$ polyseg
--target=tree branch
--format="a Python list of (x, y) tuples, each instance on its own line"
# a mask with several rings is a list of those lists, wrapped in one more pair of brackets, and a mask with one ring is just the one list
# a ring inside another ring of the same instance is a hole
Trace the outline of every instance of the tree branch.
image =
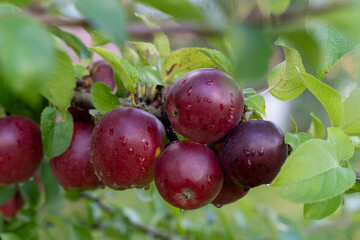
[[(163, 240), (170, 240), (170, 238), (164, 234), (156, 231), (155, 230), (136, 222), (128, 218), (128, 223), (132, 226), (155, 238)], [(89, 200), (95, 203), (103, 210), (108, 213), (112, 215), (115, 214), (115, 210), (109, 206), (103, 203), (100, 199), (89, 194), (85, 192), (81, 192), (81, 196), (84, 198)]]

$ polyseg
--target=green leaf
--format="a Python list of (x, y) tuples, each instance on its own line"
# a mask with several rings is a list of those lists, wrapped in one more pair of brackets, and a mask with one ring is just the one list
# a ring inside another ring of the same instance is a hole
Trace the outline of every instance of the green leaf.
[(83, 66), (79, 64), (75, 64), (73, 65), (74, 73), (76, 78), (79, 79), (83, 78), (85, 76), (90, 75), (90, 71), (86, 68)]
[(59, 197), (60, 193), (60, 186), (54, 176), (50, 167), (50, 165), (48, 161), (43, 161), (40, 170), (41, 175), (42, 183), (44, 187), (45, 196), (46, 204), (48, 205), (53, 203), (57, 201)]
[(14, 5), (11, 4), (6, 2), (7, 3), (1, 4), (0, 5), (0, 15), (12, 13), (18, 12), (19, 10), (19, 8)]
[(289, 5), (291, 0), (270, 0), (270, 7), (271, 13), (272, 13), (276, 15), (280, 15), (281, 14), (286, 10)]
[(266, 116), (265, 107), (265, 100), (263, 96), (261, 95), (253, 95), (246, 98), (245, 99), (245, 105), (252, 108), (257, 111)]
[(148, 27), (154, 30), (155, 30), (154, 35), (154, 43), (160, 55), (160, 56), (164, 58), (169, 56), (171, 51), (170, 44), (168, 37), (162, 31), (161, 33), (161, 28), (156, 24), (150, 21), (146, 16), (138, 15), (137, 15)]
[(73, 225), (72, 226), (71, 231), (71, 235), (70, 240), (92, 240), (93, 238), (89, 229), (81, 226)]
[(357, 43), (351, 38), (346, 34), (337, 29), (326, 24), (313, 23), (308, 21), (307, 24), (307, 30), (315, 37), (319, 44), (320, 48), (320, 63), (317, 69), (317, 78), (322, 79), (331, 69), (340, 58), (347, 54), (354, 49)]
[(168, 58), (164, 60), (161, 75), (163, 79), (163, 82), (170, 82), (174, 80), (174, 78), (179, 78), (189, 72), (196, 69), (203, 68), (215, 68), (216, 64), (206, 55), (204, 53), (200, 52), (201, 48), (183, 48), (172, 52)]
[(299, 132), (295, 134), (289, 132), (285, 134), (285, 142), (286, 144), (290, 144), (292, 148), (292, 151), (294, 151), (303, 143), (311, 139), (312, 139), (312, 137), (309, 133), (303, 132)]
[(40, 200), (40, 193), (36, 183), (34, 182), (36, 181), (30, 181), (24, 184), (25, 185), (20, 186), (20, 190), (22, 195), (28, 204), (29, 203), (31, 205), (36, 207), (38, 204)]
[(298, 130), (297, 124), (293, 117), (290, 115), (292, 128), (292, 133), (295, 134), (299, 131)]
[(12, 198), (16, 193), (16, 185), (10, 185), (8, 186), (0, 187), (0, 206), (2, 205)]
[(65, 113), (68, 106), (70, 105), (73, 93), (76, 86), (76, 79), (71, 59), (66, 53), (61, 51), (57, 51), (57, 55), (55, 72), (52, 76), (43, 86), (40, 90), (40, 93), (45, 97), (52, 103), (63, 113)]
[(164, 85), (161, 81), (161, 77), (159, 71), (158, 73), (157, 69), (151, 66), (147, 66), (143, 67), (138, 67), (137, 70), (139, 75), (139, 79), (146, 84), (152, 84), (159, 85), (163, 86)]
[(262, 31), (256, 28), (251, 27), (247, 26), (240, 26), (233, 30), (232, 34), (229, 39), (229, 41), (234, 53), (235, 60), (233, 68), (234, 70), (234, 77), (239, 84), (242, 88), (245, 84), (245, 80), (247, 82), (260, 78), (267, 72), (268, 68), (269, 61), (272, 55), (272, 50), (268, 41), (267, 42), (267, 38)]
[(40, 126), (42, 137), (43, 147), (45, 155), (50, 159), (60, 155), (66, 151), (69, 146), (71, 142), (73, 131), (73, 120), (71, 114), (67, 111), (65, 115), (55, 109), (50, 107), (46, 107), (43, 111), (41, 115), (41, 122)]
[(135, 67), (134, 67), (125, 59), (124, 59), (117, 55), (103, 48), (99, 47), (93, 47), (89, 49), (91, 49), (97, 53), (107, 61), (115, 70), (119, 75), (122, 82), (126, 89), (133, 93), (137, 93), (135, 88), (138, 82), (138, 74)]
[(360, 110), (359, 106), (360, 100), (360, 88), (357, 88), (352, 91), (350, 95), (344, 102), (344, 116), (343, 121), (341, 125), (341, 128), (346, 134), (351, 135), (356, 135), (360, 136)]
[(0, 73), (7, 82), (12, 90), (19, 93), (29, 89), (36, 91), (51, 75), (54, 68), (55, 53), (54, 48), (54, 41), (45, 29), (35, 21), (29, 18), (12, 15), (11, 16), (3, 17), (0, 22)]
[(1, 233), (0, 236), (1, 239), (4, 240), (21, 240), (21, 238), (17, 235), (14, 233)]
[(6, 112), (4, 108), (0, 105), (0, 118), (1, 118), (6, 116)]
[(345, 191), (345, 194), (351, 194), (355, 193), (360, 192), (360, 184), (357, 180), (355, 183), (349, 190)]
[(333, 145), (337, 152), (338, 159), (341, 161), (349, 160), (354, 154), (354, 145), (350, 139), (343, 131), (338, 128), (337, 128), (332, 127), (327, 129), (328, 133), (328, 137), (327, 141), (331, 143)]
[(136, 50), (135, 50), (132, 48), (125, 45), (121, 45), (123, 46), (120, 46), (120, 49), (122, 57), (128, 61), (128, 62), (134, 66), (135, 66), (139, 65), (140, 61), (140, 57)]
[(186, 21), (193, 20), (199, 20), (204, 19), (204, 15), (202, 11), (197, 7), (187, 0), (137, 0), (135, 1), (140, 2), (150, 6), (170, 15), (174, 17), (174, 18), (188, 20)]
[(96, 47), (94, 46), (99, 46), (104, 45), (112, 41), (110, 37), (107, 36), (104, 32), (99, 30), (95, 30), (89, 27), (85, 28), (85, 29), (89, 34), (90, 35), (92, 40), (91, 45), (91, 46)]
[(342, 99), (340, 94), (329, 86), (317, 79), (311, 75), (306, 73), (301, 73), (300, 75), (303, 82), (306, 87), (322, 104), (328, 113), (333, 127), (337, 127), (341, 124), (344, 112)]
[(281, 38), (277, 40), (276, 44), (284, 49), (286, 60), (272, 68), (268, 76), (268, 81), (270, 93), (276, 98), (283, 101), (291, 100), (295, 98), (303, 92), (306, 88), (303, 83), (299, 75), (299, 71), (300, 73), (306, 72), (302, 63), (302, 59), (299, 53), (295, 48), (289, 47), (285, 40)]
[(104, 114), (113, 109), (120, 107), (120, 103), (117, 97), (111, 93), (111, 88), (101, 82), (97, 82), (92, 86), (91, 91), (91, 100), (96, 109), (101, 113)]
[(216, 68), (217, 68), (229, 74), (229, 75), (233, 75), (233, 65), (229, 58), (228, 58), (221, 52), (215, 49), (203, 48), (198, 50), (200, 51), (206, 55), (216, 64)]
[(286, 160), (280, 172), (275, 179), (272, 184), (273, 189), (277, 191), (281, 196), (290, 201), (305, 203), (310, 203), (318, 201), (322, 201), (337, 196), (353, 186), (355, 179), (355, 175), (352, 169), (341, 167), (337, 157), (337, 153), (333, 145), (326, 141), (318, 139), (313, 139), (307, 141), (299, 146)]
[(325, 135), (325, 129), (320, 119), (317, 117), (312, 113), (311, 112), (312, 121), (309, 129), (308, 132), (314, 136), (316, 138), (322, 139)]
[(107, 35), (113, 39), (116, 44), (120, 45), (124, 43), (126, 38), (127, 32), (123, 11), (121, 6), (119, 2), (115, 0), (102, 0), (101, 4), (96, 0), (89, 0), (85, 1), (81, 0), (73, 0), (77, 8), (88, 20), (96, 29), (107, 34)]
[(322, 219), (330, 215), (336, 211), (340, 206), (342, 202), (342, 197), (343, 196), (339, 195), (338, 196), (322, 201), (313, 203), (305, 204), (304, 205), (303, 214), (305, 219), (313, 220), (317, 220)]
[(81, 40), (74, 35), (70, 33), (64, 31), (58, 27), (56, 26), (49, 26), (48, 29), (51, 33), (55, 35), (64, 41), (68, 46), (74, 50), (77, 55), (81, 58), (90, 59), (91, 57), (91, 53), (89, 50)]
[(130, 42), (137, 50), (142, 61), (144, 65), (149, 65), (156, 66), (157, 64), (157, 58), (159, 57), (159, 53), (154, 44), (146, 42)]

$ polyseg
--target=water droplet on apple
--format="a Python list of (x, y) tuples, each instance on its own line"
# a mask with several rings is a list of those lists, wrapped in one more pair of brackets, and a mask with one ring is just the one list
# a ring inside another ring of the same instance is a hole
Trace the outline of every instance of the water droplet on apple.
[(109, 129), (109, 133), (112, 137), (114, 134), (114, 129), (112, 128)]
[(136, 158), (137, 163), (141, 166), (143, 166), (145, 161), (146, 161), (146, 157), (144, 156), (143, 156), (136, 154), (135, 158)]
[(180, 210), (183, 214), (185, 211), (184, 209), (180, 209)]
[(197, 102), (200, 103), (202, 97), (200, 96), (202, 95), (198, 95), (196, 98)]
[(209, 99), (210, 98), (205, 97), (204, 98), (204, 102), (211, 103), (213, 102)]
[(192, 91), (192, 87), (190, 87), (187, 92), (187, 96), (189, 97), (191, 95)]
[(211, 125), (209, 129), (210, 132), (213, 132), (215, 129), (215, 125)]
[(144, 138), (143, 140), (142, 143), (143, 141), (144, 151), (147, 151), (148, 149), (148, 143), (147, 140), (146, 142)]
[(232, 93), (230, 93), (230, 100), (233, 105), (234, 102), (234, 94)]
[(253, 150), (251, 150), (251, 156), (255, 156), (255, 151)]
[(113, 151), (113, 159), (116, 160), (117, 160), (118, 156), (118, 149), (115, 148)]
[(248, 149), (244, 149), (244, 151), (243, 149), (244, 155), (246, 158), (250, 156), (250, 151)]
[(145, 167), (141, 167), (141, 172), (144, 173), (146, 172), (146, 168)]
[(122, 147), (123, 146), (126, 146), (126, 144), (128, 140), (125, 136), (120, 136), (120, 138), (119, 138), (121, 142)]
[(258, 151), (259, 155), (260, 156), (264, 155), (264, 147), (262, 147), (261, 150)]
[(229, 112), (232, 113), (236, 112), (235, 111), (235, 109), (234, 105), (231, 105), (229, 108)]
[(224, 205), (220, 204), (216, 204), (215, 206), (216, 208), (220, 208)]
[(134, 147), (132, 147), (128, 148), (128, 151), (126, 151), (130, 154), (133, 154), (134, 152)]
[(272, 184), (266, 184), (266, 186), (270, 186)]
[(214, 85), (214, 82), (210, 79), (206, 81), (206, 84), (210, 86)]
[(223, 111), (224, 107), (222, 103), (220, 105), (220, 110)]
[(247, 162), (248, 168), (251, 168), (252, 163), (250, 159), (249, 158)]
[(213, 182), (213, 176), (211, 175), (209, 175), (207, 179), (207, 180), (210, 185), (213, 184), (214, 180)]
[(15, 124), (18, 129), (20, 135), (23, 135), (24, 134), (24, 130), (23, 129), (18, 122), (15, 122)]
[(192, 106), (189, 102), (185, 108), (187, 110), (191, 110)]

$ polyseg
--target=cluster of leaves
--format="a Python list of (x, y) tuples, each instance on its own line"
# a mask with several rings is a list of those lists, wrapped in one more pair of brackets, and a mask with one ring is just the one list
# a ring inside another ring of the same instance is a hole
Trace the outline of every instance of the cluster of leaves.
[[(84, 65), (90, 64), (94, 52), (100, 55), (113, 67), (117, 88), (114, 92), (102, 83), (95, 83), (91, 90), (91, 100), (96, 110), (90, 110), (93, 115), (98, 116), (120, 106), (119, 97), (127, 98), (128, 94), (144, 95), (157, 85), (168, 86), (174, 81), (191, 70), (208, 67), (217, 68), (233, 76), (242, 87), (246, 87), (266, 74), (274, 49), (282, 48), (286, 59), (271, 69), (267, 75), (268, 89), (259, 94), (252, 88), (244, 88), (245, 102), (250, 119), (265, 116), (265, 101), (262, 93), (270, 92), (272, 96), (282, 101), (288, 101), (296, 98), (307, 89), (320, 101), (329, 115), (331, 126), (326, 129), (319, 118), (312, 114), (312, 126), (309, 132), (298, 132), (295, 120), (291, 118), (294, 132), (286, 134), (285, 141), (292, 146), (292, 152), (278, 176), (270, 186), (285, 199), (298, 203), (304, 203), (304, 217), (310, 219), (321, 219), (333, 213), (342, 203), (344, 193), (354, 193), (360, 191), (352, 165), (349, 161), (354, 153), (354, 146), (349, 137), (360, 137), (360, 108), (356, 105), (360, 100), (360, 89), (356, 87), (344, 101), (338, 92), (322, 81), (324, 77), (341, 57), (354, 50), (360, 39), (360, 33), (356, 24), (359, 19), (360, 5), (351, 2), (321, 11), (316, 11), (264, 28), (254, 27), (245, 21), (238, 23), (231, 22), (231, 26), (226, 28), (210, 20), (212, 16), (198, 6), (183, 0), (141, 0), (137, 1), (157, 9), (180, 21), (191, 21), (193, 25), (202, 24), (219, 34), (199, 33), (218, 50), (199, 47), (183, 48), (171, 51), (169, 39), (159, 26), (140, 15), (134, 16), (154, 31), (154, 42), (128, 41), (123, 6), (114, 0), (92, 1), (70, 0), (86, 22), (85, 28), (92, 37), (92, 46), (88, 49), (83, 42), (74, 35), (56, 26), (56, 21), (47, 23), (34, 9), (40, 2), (20, 1), (0, 3), (0, 117), (7, 113), (28, 116), (40, 123), (46, 159), (50, 159), (63, 153), (70, 144), (73, 128), (73, 120), (67, 109), (71, 103), (77, 80), (90, 73), (83, 65), (74, 64), (68, 54), (59, 47), (64, 43), (74, 51)], [(103, 229), (109, 237), (125, 237), (136, 229), (149, 234), (153, 232), (140, 226), (137, 213), (126, 207), (107, 210), (96, 200), (86, 201), (87, 215), (83, 224), (68, 223), (56, 216), (64, 197), (76, 201), (85, 196), (78, 192), (64, 193), (53, 177), (46, 160), (41, 169), (44, 197), (33, 180), (19, 187), (13, 186), (0, 189), (0, 205), (8, 200), (18, 187), (29, 206), (15, 219), (4, 224), (0, 218), (0, 235), (2, 239), (34, 239), (39, 232), (44, 238), (55, 239), (56, 231), (65, 233), (72, 239), (92, 239), (91, 234), (101, 234)], [(222, 222), (227, 234), (234, 234), (229, 228), (228, 221), (220, 211), (206, 207), (207, 222), (192, 227), (184, 220), (178, 221), (179, 211), (165, 205), (153, 188), (145, 194), (137, 192), (140, 198), (149, 204), (152, 211), (157, 213), (151, 221), (169, 235), (180, 234), (202, 238), (202, 224), (213, 224)], [(273, 16), (281, 17), (291, 1), (261, 1), (257, 7), (267, 22)], [(69, 1), (43, 1), (49, 16), (69, 14), (64, 6)], [(110, 42), (115, 43), (121, 51), (122, 57), (100, 46)], [(243, 220), (257, 222), (249, 216), (237, 216), (240, 228), (248, 229)], [(225, 233), (215, 227), (208, 234), (222, 238)], [(232, 15), (232, 9), (228, 9), (224, 3), (217, 3)], [(291, 223), (284, 220), (282, 223), (293, 229)], [(98, 229), (98, 233), (90, 233), (89, 228)], [(48, 226), (53, 226), (55, 231), (47, 231)], [(246, 236), (252, 237), (256, 230)], [(266, 215), (265, 221), (271, 222)]]

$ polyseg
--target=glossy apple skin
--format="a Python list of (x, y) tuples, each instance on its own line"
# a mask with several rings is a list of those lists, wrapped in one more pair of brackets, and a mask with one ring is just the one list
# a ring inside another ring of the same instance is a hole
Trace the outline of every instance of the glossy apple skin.
[(235, 184), (227, 175), (228, 174), (223, 174), (224, 176), (224, 181), (221, 190), (214, 200), (211, 203), (218, 208), (222, 207), (224, 205), (232, 203), (240, 199), (245, 196), (248, 192), (249, 189), (245, 187), (240, 187)]
[(251, 120), (240, 124), (228, 135), (223, 146), (222, 152), (221, 163), (224, 170), (236, 184), (249, 187), (255, 187), (262, 184), (269, 184), (277, 175), (287, 157), (287, 146), (284, 142), (284, 135), (281, 129), (275, 124), (269, 121), (259, 120)]
[(214, 69), (207, 68), (191, 71), (182, 77), (172, 86), (167, 95), (166, 104), (167, 114), (174, 130), (190, 140), (202, 143), (212, 143), (218, 141), (228, 133), (232, 128), (238, 124), (242, 116), (244, 105), (244, 100), (243, 95), (240, 89), (230, 76), (220, 70)]
[(223, 176), (221, 168), (216, 155), (207, 147), (198, 143), (187, 141), (174, 141), (164, 151), (159, 158), (156, 164), (154, 177), (156, 186), (159, 192), (165, 201), (178, 208), (183, 209), (196, 209), (204, 206), (213, 201), (221, 189), (223, 182)]
[(63, 188), (68, 191), (73, 190), (84, 190), (93, 189), (104, 185), (98, 178), (95, 174), (94, 169), (90, 161), (89, 152), (89, 145), (90, 139), (94, 125), (90, 123), (79, 121), (74, 122), (74, 129), (71, 143), (67, 150), (61, 155), (50, 160), (50, 166), (54, 175), (56, 179)]
[(103, 181), (103, 183), (111, 188), (118, 190), (123, 190), (129, 188), (137, 188), (146, 187), (151, 183), (153, 179), (155, 163), (165, 145), (166, 136), (164, 126), (154, 115), (139, 109), (122, 107), (110, 111), (101, 118), (96, 125), (92, 134), (90, 144), (90, 155), (91, 161), (99, 178)]
[(4, 204), (0, 206), (0, 211), (5, 218), (15, 218), (18, 211), (24, 206), (25, 202), (22, 196), (18, 193), (9, 200), (9, 201)]
[(41, 133), (39, 127), (29, 118), (17, 116), (8, 116), (10, 117), (0, 118), (0, 186), (23, 182), (27, 181), (28, 179), (32, 177), (42, 161), (43, 155)]

